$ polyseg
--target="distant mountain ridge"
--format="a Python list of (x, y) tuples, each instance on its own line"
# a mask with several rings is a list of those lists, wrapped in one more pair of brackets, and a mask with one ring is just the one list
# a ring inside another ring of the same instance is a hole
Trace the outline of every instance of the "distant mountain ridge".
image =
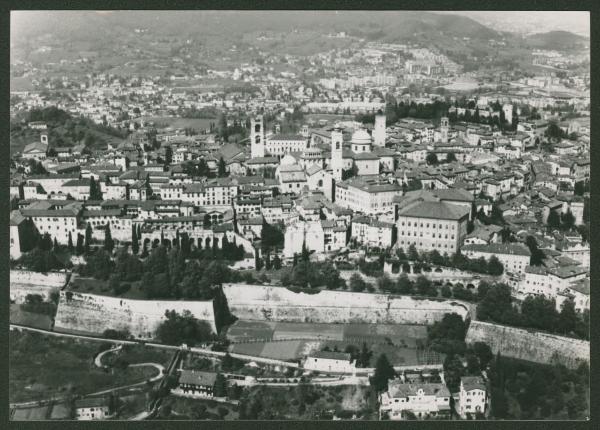
[(526, 41), (530, 46), (541, 49), (562, 49), (577, 48), (589, 42), (589, 39), (579, 35), (566, 31), (559, 30), (561, 31), (554, 31), (534, 34), (526, 37)]
[(365, 35), (374, 40), (397, 41), (401, 39), (427, 33), (437, 33), (442, 37), (455, 36), (487, 39), (497, 37), (499, 33), (467, 17), (455, 15), (443, 15), (429, 12), (411, 11), (256, 11), (125, 11), (114, 12), (75, 11), (62, 13), (42, 12), (33, 12), (15, 17), (11, 30), (11, 39), (17, 43), (25, 38), (50, 33), (64, 39), (86, 40), (118, 37), (124, 31), (132, 31), (136, 28), (152, 28), (153, 33), (166, 36), (197, 37), (222, 35), (226, 39), (237, 39), (247, 32), (260, 31), (270, 31), (310, 30), (324, 33), (344, 31), (349, 34)]

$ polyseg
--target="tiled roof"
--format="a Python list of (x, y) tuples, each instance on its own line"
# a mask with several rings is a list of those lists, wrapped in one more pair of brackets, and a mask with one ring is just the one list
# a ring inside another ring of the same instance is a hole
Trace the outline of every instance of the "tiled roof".
[(419, 200), (401, 209), (398, 214), (400, 216), (437, 219), (454, 220), (458, 220), (468, 216), (470, 209), (465, 207), (461, 207), (443, 202), (429, 201), (425, 201)]

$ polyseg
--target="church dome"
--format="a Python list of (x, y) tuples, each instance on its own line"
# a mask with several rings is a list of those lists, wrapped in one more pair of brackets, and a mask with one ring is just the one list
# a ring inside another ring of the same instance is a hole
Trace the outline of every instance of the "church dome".
[(351, 142), (352, 144), (365, 145), (370, 145), (372, 140), (371, 141), (371, 137), (367, 131), (363, 128), (360, 128), (354, 132), (352, 136)]

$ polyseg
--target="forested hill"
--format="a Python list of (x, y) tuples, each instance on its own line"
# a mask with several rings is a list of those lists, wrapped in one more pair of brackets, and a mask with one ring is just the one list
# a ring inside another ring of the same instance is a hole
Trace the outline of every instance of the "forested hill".
[(34, 109), (19, 113), (11, 122), (11, 154), (17, 151), (22, 151), (24, 146), (39, 139), (39, 132), (30, 129), (27, 124), (32, 121), (44, 121), (48, 127), (49, 142), (51, 148), (69, 146), (73, 146), (83, 142), (88, 149), (97, 149), (106, 148), (108, 143), (115, 145), (119, 144), (127, 135), (127, 131), (98, 124), (87, 118), (73, 116), (64, 110), (52, 106), (41, 109)]

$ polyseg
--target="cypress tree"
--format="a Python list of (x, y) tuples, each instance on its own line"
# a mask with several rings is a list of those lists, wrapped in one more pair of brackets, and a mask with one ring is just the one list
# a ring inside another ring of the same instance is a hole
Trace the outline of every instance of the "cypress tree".
[(68, 235), (68, 249), (71, 254), (73, 254), (74, 249), (72, 237), (71, 232), (69, 232)]
[(137, 234), (137, 229), (135, 225), (133, 225), (132, 232), (132, 250), (133, 254), (137, 254), (139, 251), (139, 244)]
[(84, 251), (84, 247), (83, 242), (84, 244), (84, 237), (80, 234), (78, 234), (77, 239), (76, 249), (75, 251), (78, 256), (82, 254)]
[(112, 238), (110, 227), (110, 226), (107, 222), (105, 229), (104, 249), (110, 253), (114, 248), (114, 242)]
[(86, 255), (89, 253), (92, 237), (92, 230), (91, 226), (88, 222), (86, 227), (85, 234), (85, 245), (84, 249)]

